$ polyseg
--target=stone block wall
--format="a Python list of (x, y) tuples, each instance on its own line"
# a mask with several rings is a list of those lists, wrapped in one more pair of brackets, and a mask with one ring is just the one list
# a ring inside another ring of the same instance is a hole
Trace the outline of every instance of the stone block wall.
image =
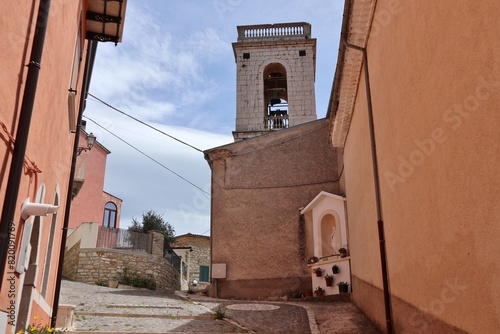
[[(243, 42), (233, 43), (237, 70), (236, 88), (237, 92), (236, 123), (236, 135), (240, 137), (239, 132), (264, 130), (264, 115), (267, 109), (267, 105), (264, 99), (264, 70), (270, 63), (279, 63), (286, 69), (289, 127), (316, 120), (315, 79), (316, 39), (310, 38), (302, 39), (274, 41), (264, 41), (256, 40), (252, 42)], [(301, 56), (302, 51), (305, 55)]]
[(79, 241), (73, 245), (69, 250), (66, 250), (64, 259), (63, 270), (63, 277), (70, 279), (75, 279), (77, 272), (79, 260), (80, 248), (81, 241)]
[[(211, 263), (210, 250), (210, 237), (188, 233), (187, 234), (176, 237), (175, 242), (171, 245), (174, 246), (191, 247), (192, 251), (188, 252), (189, 259), (188, 260), (188, 274), (189, 272), (188, 282), (190, 288), (195, 290), (204, 288), (211, 283), (207, 282), (200, 282), (200, 267), (201, 265), (210, 267)], [(200, 283), (195, 287), (191, 284), (194, 279)]]
[(180, 281), (179, 274), (163, 257), (154, 255), (128, 251), (96, 248), (97, 249), (84, 249), (80, 250), (79, 263), (75, 280), (81, 282), (87, 283), (106, 282), (110, 280), (114, 280), (123, 281), (124, 272), (126, 271), (130, 274), (136, 274), (140, 276), (154, 280), (159, 291), (168, 291), (180, 289)]

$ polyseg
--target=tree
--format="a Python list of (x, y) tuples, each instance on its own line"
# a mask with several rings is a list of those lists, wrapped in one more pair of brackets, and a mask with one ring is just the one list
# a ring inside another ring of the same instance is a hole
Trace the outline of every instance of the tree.
[(172, 225), (164, 221), (162, 213), (161, 215), (152, 210), (150, 210), (142, 214), (142, 222), (140, 222), (134, 217), (131, 222), (132, 224), (128, 229), (132, 231), (147, 232), (151, 230), (159, 231), (164, 233), (165, 237), (165, 243), (169, 244), (173, 242), (175, 237), (175, 231)]

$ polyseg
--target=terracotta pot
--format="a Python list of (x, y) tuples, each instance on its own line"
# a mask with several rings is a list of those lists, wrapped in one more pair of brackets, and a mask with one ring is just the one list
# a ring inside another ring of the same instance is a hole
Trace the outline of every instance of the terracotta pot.
[(325, 292), (326, 291), (315, 291), (314, 293), (316, 297), (320, 297), (324, 296)]
[(315, 271), (316, 277), (321, 277), (322, 276), (322, 272), (320, 271), (316, 271), (316, 273)]
[(330, 286), (328, 287), (332, 286), (333, 282), (333, 278), (329, 279), (325, 278), (325, 280), (326, 286)]
[(312, 290), (306, 290), (304, 291), (304, 295), (307, 299), (308, 298), (312, 297)]

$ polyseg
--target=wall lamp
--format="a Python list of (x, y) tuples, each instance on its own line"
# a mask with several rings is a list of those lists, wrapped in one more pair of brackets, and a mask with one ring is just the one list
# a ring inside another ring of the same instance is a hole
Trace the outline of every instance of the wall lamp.
[(83, 151), (90, 151), (95, 143), (96, 137), (93, 133), (91, 133), (87, 135), (86, 139), (87, 145), (87, 147), (78, 147), (77, 150), (77, 156), (79, 156), (82, 152)]

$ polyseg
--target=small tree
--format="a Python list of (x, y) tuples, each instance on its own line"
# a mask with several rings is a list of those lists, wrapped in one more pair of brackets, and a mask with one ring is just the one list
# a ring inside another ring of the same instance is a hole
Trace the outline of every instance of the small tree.
[(128, 229), (132, 231), (147, 232), (151, 230), (156, 230), (164, 233), (165, 237), (165, 243), (169, 244), (173, 242), (175, 237), (175, 231), (172, 225), (164, 221), (162, 213), (161, 215), (152, 210), (150, 210), (142, 214), (142, 222), (140, 222), (135, 218), (132, 219), (131, 224)]

